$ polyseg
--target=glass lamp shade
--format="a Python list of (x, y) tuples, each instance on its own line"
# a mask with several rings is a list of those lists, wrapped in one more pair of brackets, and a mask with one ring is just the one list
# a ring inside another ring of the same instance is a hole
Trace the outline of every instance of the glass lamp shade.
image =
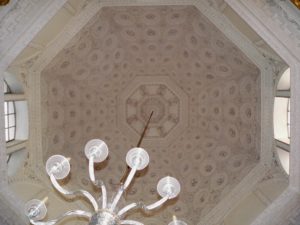
[(177, 197), (180, 192), (181, 188), (179, 181), (175, 178), (173, 177), (167, 176), (161, 179), (160, 179), (157, 185), (157, 189), (158, 193), (161, 197), (165, 197), (165, 196), (169, 195), (169, 199), (173, 199), (173, 198)]
[(149, 162), (149, 156), (147, 152), (147, 151), (142, 148), (133, 148), (129, 150), (126, 156), (126, 162), (129, 167), (132, 168), (136, 167), (137, 170), (142, 170), (146, 167), (148, 166)]
[(37, 199), (33, 199), (29, 201), (25, 204), (25, 215), (27, 215), (29, 219), (36, 221), (44, 219), (47, 213), (47, 209), (45, 204), (44, 202)]
[(90, 159), (91, 156), (94, 156), (94, 162), (99, 163), (103, 161), (107, 158), (109, 152), (108, 147), (105, 142), (99, 139), (93, 139), (89, 141), (88, 141), (85, 147), (84, 151), (87, 158)]
[(47, 160), (46, 165), (46, 169), (47, 173), (50, 177), (51, 173), (57, 179), (63, 179), (68, 176), (68, 175), (70, 171), (70, 165), (69, 160), (65, 157), (61, 155), (53, 155)]
[(177, 220), (174, 220), (167, 225), (186, 225), (188, 224), (183, 221), (179, 220), (175, 219)]

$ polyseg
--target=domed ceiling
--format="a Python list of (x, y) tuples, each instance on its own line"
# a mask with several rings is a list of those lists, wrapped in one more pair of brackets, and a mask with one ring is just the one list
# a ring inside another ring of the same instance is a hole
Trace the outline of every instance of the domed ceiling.
[[(206, 18), (193, 6), (159, 6), (155, 7), (103, 7), (42, 72), (41, 85), (43, 113), (43, 143), (44, 161), (52, 154), (62, 154), (71, 158), (72, 172), (70, 182), (75, 186), (94, 191), (88, 179), (88, 164), (83, 152), (84, 143), (93, 138), (100, 138), (107, 142), (110, 149), (110, 156), (108, 161), (99, 166), (96, 175), (104, 180), (110, 189), (114, 189), (125, 171), (125, 155), (130, 148), (136, 146), (149, 115), (154, 112), (142, 145), (149, 153), (151, 159), (149, 167), (136, 178), (126, 197), (128, 202), (142, 200), (148, 203), (158, 200), (155, 188), (159, 178), (167, 174), (177, 177), (182, 185), (182, 191), (179, 198), (157, 212), (154, 217), (143, 219), (146, 224), (166, 224), (174, 214), (190, 223), (195, 224), (228, 194), (258, 162), (260, 125), (260, 73), (258, 68)], [(129, 218), (138, 218), (143, 216), (137, 212)]]

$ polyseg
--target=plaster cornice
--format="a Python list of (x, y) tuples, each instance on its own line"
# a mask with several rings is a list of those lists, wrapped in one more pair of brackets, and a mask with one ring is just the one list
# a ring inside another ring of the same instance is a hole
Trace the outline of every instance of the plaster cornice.
[[(1, 35), (0, 39), (1, 43), (0, 47), (1, 51), (0, 71), (4, 71), (9, 65), (17, 56), (28, 44), (33, 38), (45, 25), (56, 13), (63, 5), (67, 1), (65, 0), (61, 1), (57, 0), (53, 1), (45, 0), (47, 1), (39, 1), (25, 0), (17, 3), (15, 5), (0, 22)], [(19, 44), (15, 44), (17, 40)], [(22, 19), (25, 17), (27, 19)]]
[[(291, 212), (299, 206), (300, 178), (300, 141), (299, 137), (300, 131), (299, 121), (300, 109), (300, 102), (299, 104), (300, 93), (299, 84), (300, 86), (299, 37), (291, 34), (290, 32), (284, 32), (292, 28), (294, 23), (284, 16), (274, 2), (268, 3), (264, 1), (241, 1), (225, 0), (260, 36), (287, 62), (291, 69), (291, 98), (291, 123), (290, 166), (289, 187), (255, 220), (252, 224), (258, 225), (277, 224), (286, 224), (286, 220), (291, 216)], [(265, 9), (269, 12), (265, 13), (264, 9)]]
[(267, 171), (266, 167), (261, 163), (259, 165), (252, 169), (250, 173), (227, 195), (224, 199), (205, 216), (198, 224), (199, 225), (213, 224), (212, 225), (218, 224), (227, 216), (229, 212), (237, 206), (240, 201), (241, 197), (250, 194), (255, 188), (258, 182), (266, 175)]

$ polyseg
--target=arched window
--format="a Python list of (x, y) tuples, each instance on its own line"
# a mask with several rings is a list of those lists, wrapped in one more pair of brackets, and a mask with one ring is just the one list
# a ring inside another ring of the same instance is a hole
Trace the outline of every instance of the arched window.
[(5, 129), (6, 147), (8, 174), (10, 176), (16, 173), (18, 169), (22, 167), (22, 163), (25, 161), (27, 152), (26, 148), (28, 136), (28, 110), (26, 98), (25, 98), (23, 86), (13, 74), (6, 72), (5, 71), (3, 84), (4, 86), (3, 90), (4, 94), (4, 115)]
[(276, 145), (276, 150), (281, 164), (285, 171), (289, 174), (289, 163), (290, 141), (290, 98), (291, 94), (290, 87), (290, 67), (283, 72), (283, 73), (278, 82), (277, 86), (275, 99), (274, 104), (274, 134)]
[[(15, 102), (13, 101), (4, 101), (4, 110), (5, 128), (5, 136), (6, 142), (12, 141), (15, 140), (16, 134), (16, 115)], [(6, 82), (5, 80), (4, 83), (4, 94), (11, 94), (11, 91), (9, 87)]]

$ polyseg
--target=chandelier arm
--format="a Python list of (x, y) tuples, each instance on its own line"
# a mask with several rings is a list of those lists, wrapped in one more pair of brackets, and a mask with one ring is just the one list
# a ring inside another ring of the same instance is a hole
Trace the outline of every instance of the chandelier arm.
[(92, 216), (93, 215), (89, 212), (84, 211), (80, 210), (71, 210), (61, 215), (55, 219), (48, 221), (43, 222), (39, 221), (35, 221), (31, 219), (30, 218), (30, 223), (34, 225), (53, 225), (59, 222), (67, 217), (76, 216), (87, 218), (90, 220)]
[(122, 224), (127, 225), (144, 225), (144, 224), (137, 221), (131, 220), (123, 220), (119, 222), (121, 223), (119, 224), (121, 224), (124, 225)]
[(120, 217), (121, 217), (126, 213), (131, 210), (136, 208), (140, 208), (145, 212), (153, 210), (158, 207), (159, 207), (165, 203), (169, 198), (169, 195), (166, 195), (166, 196), (162, 198), (156, 202), (151, 204), (147, 206), (142, 202), (136, 203), (132, 203), (124, 207), (119, 211), (117, 215)]
[(94, 156), (92, 156), (94, 155), (90, 156), (89, 161), (89, 175), (90, 179), (95, 186), (96, 184), (95, 178), (94, 167)]
[(104, 184), (104, 182), (101, 186), (102, 194), (102, 208), (105, 209), (107, 205), (107, 193), (106, 188)]
[(60, 192), (60, 193), (64, 195), (69, 196), (72, 198), (74, 198), (80, 195), (82, 195), (86, 197), (90, 202), (93, 206), (95, 211), (98, 211), (98, 207), (99, 209), (97, 202), (93, 196), (88, 192), (84, 190), (69, 191), (61, 187), (59, 183), (57, 181), (53, 174), (51, 174), (50, 177), (50, 179), (55, 189)]
[(138, 203), (132, 203), (130, 204), (129, 204), (122, 208), (117, 214), (120, 218), (121, 217), (127, 212), (130, 211), (130, 210), (138, 207)]
[(130, 172), (124, 184), (125, 185), (121, 185), (115, 197), (112, 202), (111, 207), (110, 205), (110, 210), (114, 211), (121, 197), (124, 192), (128, 187), (133, 179), (134, 176), (137, 170), (137, 168), (135, 167), (133, 167)]
[(145, 212), (153, 210), (156, 208), (160, 207), (162, 205), (169, 199), (169, 195), (167, 195), (165, 196), (159, 200), (147, 206), (142, 203), (141, 202), (141, 207)]
[(101, 179), (97, 179), (96, 181), (95, 177), (94, 162), (94, 156), (92, 155), (89, 159), (89, 175), (90, 179), (95, 186), (100, 187), (101, 187), (102, 197), (102, 208), (106, 208), (107, 202), (107, 193), (106, 188), (103, 181)]
[(135, 167), (133, 167), (130, 172), (124, 184), (124, 190), (126, 190), (132, 181), (135, 174), (137, 170), (137, 168)]

